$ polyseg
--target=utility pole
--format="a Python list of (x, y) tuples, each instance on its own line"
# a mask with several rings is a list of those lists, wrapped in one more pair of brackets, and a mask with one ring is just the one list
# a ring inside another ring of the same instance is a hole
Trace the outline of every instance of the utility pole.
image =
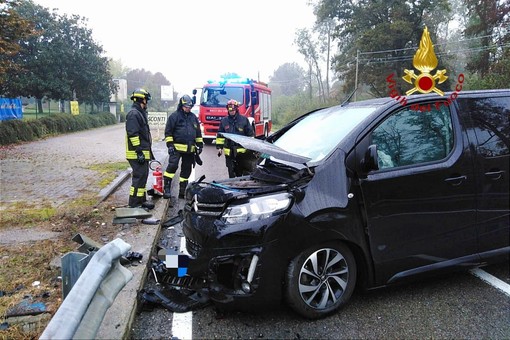
[(357, 95), (358, 77), (358, 72), (359, 56), (360, 52), (358, 48), (356, 58), (356, 64), (355, 81), (355, 87), (354, 92), (355, 90), (354, 97), (354, 101), (357, 101)]

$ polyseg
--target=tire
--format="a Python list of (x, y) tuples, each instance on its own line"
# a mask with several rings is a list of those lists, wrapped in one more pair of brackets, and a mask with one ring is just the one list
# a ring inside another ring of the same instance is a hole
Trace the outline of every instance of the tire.
[(287, 270), (285, 292), (286, 302), (294, 311), (308, 319), (316, 319), (324, 317), (334, 312), (347, 303), (354, 290), (357, 270), (355, 260), (350, 250), (344, 243), (330, 243), (323, 245), (315, 246), (306, 250), (292, 260)]

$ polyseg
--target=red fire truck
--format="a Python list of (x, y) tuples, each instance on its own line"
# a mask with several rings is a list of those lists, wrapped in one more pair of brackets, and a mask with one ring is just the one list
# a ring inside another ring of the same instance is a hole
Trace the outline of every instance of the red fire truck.
[[(210, 144), (215, 140), (221, 119), (227, 116), (226, 105), (229, 99), (233, 99), (239, 102), (239, 113), (247, 117), (251, 123), (256, 137), (261, 138), (268, 136), (272, 128), (271, 115), (271, 91), (265, 83), (246, 78), (225, 78), (220, 80), (210, 81), (203, 86), (199, 102), (200, 107), (199, 112), (199, 118), (203, 126), (203, 139), (206, 144)], [(197, 90), (193, 90), (193, 94), (196, 95)]]

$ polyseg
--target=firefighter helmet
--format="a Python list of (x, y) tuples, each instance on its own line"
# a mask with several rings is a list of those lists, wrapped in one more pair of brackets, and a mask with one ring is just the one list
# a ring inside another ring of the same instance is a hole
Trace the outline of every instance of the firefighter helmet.
[(193, 107), (194, 104), (192, 98), (188, 95), (186, 94), (181, 97), (179, 103), (180, 106)]
[(151, 100), (151, 96), (149, 92), (142, 88), (138, 88), (134, 90), (130, 98), (133, 101), (140, 101), (144, 99), (148, 100), (147, 101)]
[(227, 102), (226, 107), (228, 111), (237, 111), (239, 106), (239, 104), (236, 100), (232, 99), (231, 99)]

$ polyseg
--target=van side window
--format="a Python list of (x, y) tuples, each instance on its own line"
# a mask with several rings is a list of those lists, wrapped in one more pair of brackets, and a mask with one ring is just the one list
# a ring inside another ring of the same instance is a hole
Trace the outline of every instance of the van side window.
[(459, 106), (462, 112), (469, 113), (472, 118), (473, 124), (472, 128), (474, 129), (478, 143), (477, 150), (485, 158), (501, 156), (510, 154), (510, 98), (506, 97), (494, 98), (466, 98), (459, 101)]
[(379, 169), (386, 169), (395, 167), (406, 166), (429, 162), (436, 161), (446, 158), (452, 149), (454, 141), (453, 134), (451, 117), (449, 109), (446, 105), (442, 105), (438, 108), (431, 106), (431, 111), (417, 111), (407, 107), (393, 114), (383, 121), (372, 133), (372, 142), (377, 145), (379, 162)]

